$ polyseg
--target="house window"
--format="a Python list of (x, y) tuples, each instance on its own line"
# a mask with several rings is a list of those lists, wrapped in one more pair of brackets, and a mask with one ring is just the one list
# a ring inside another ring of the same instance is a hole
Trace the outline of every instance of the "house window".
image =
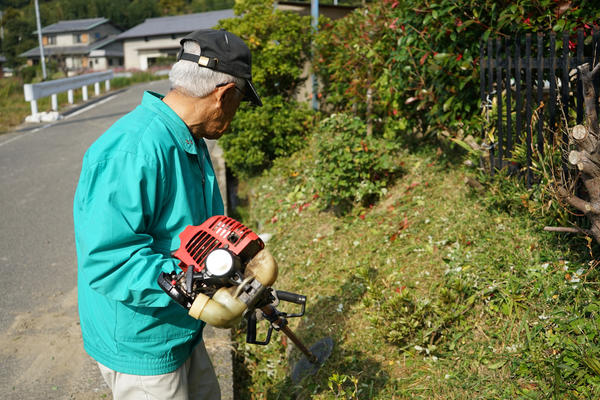
[(47, 38), (47, 44), (50, 45), (55, 45), (56, 43), (56, 35), (48, 35)]
[(73, 43), (81, 43), (83, 42), (82, 38), (82, 34), (78, 34), (73, 34)]

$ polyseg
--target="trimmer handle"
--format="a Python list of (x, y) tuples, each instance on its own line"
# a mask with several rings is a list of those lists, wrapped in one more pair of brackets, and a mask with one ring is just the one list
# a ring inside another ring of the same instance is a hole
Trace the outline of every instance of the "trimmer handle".
[(247, 336), (246, 340), (248, 344), (266, 345), (270, 342), (271, 334), (272, 336), (273, 326), (269, 324), (269, 326), (266, 338), (264, 341), (256, 341), (257, 323), (257, 317), (255, 312), (249, 312), (247, 315)]
[(276, 291), (277, 298), (281, 301), (285, 301), (301, 305), (301, 311), (298, 313), (289, 314), (281, 313), (287, 317), (300, 317), (305, 314), (306, 300), (307, 300), (306, 296), (285, 291), (277, 290)]
[(301, 309), (299, 313), (286, 314), (288, 313), (278, 311), (273, 305), (267, 305), (261, 308), (262, 314), (270, 323), (265, 340), (261, 341), (257, 341), (256, 336), (258, 319), (254, 311), (246, 313), (247, 323), (247, 343), (251, 344), (266, 345), (270, 342), (273, 329), (279, 330), (283, 328), (287, 325), (286, 317), (300, 317), (305, 314), (306, 296), (285, 291), (276, 290), (276, 296), (279, 300), (301, 305)]

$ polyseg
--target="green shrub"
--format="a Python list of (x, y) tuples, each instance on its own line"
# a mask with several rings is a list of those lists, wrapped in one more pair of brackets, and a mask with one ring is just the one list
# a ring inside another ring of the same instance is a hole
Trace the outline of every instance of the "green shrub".
[(134, 73), (129, 77), (122, 76), (120, 77), (116, 77), (111, 80), (111, 86), (113, 89), (117, 89), (129, 86), (138, 83), (147, 82), (149, 81), (165, 79), (165, 77), (160, 75), (155, 75), (153, 72), (139, 71)]
[(32, 83), (38, 74), (40, 70), (40, 66), (28, 66), (21, 68), (18, 73), (19, 75), (22, 79), (24, 83)]
[(459, 2), (452, 0), (431, 1), (427, 0), (384, 0), (356, 10), (345, 18), (322, 24), (317, 39), (318, 62), (315, 68), (325, 86), (322, 93), (324, 106), (337, 112), (354, 111), (367, 120), (380, 120), (387, 129), (389, 138), (396, 131), (412, 133), (460, 137), (464, 133), (476, 133), (481, 129), (479, 95), (479, 41), (491, 37), (513, 37), (517, 33), (541, 31), (570, 32), (574, 40), (577, 28), (584, 28), (588, 43), (592, 38), (593, 21), (598, 20), (599, 12), (590, 2), (562, 2), (547, 0), (517, 2), (478, 0)]
[(292, 101), (286, 101), (280, 96), (273, 97), (262, 97), (263, 107), (257, 108), (244, 105), (237, 111), (229, 132), (224, 135), (219, 142), (223, 149), (226, 162), (236, 176), (245, 177), (255, 175), (270, 167), (276, 158), (288, 156), (305, 146), (308, 134), (312, 127), (313, 112), (306, 105)]
[(316, 131), (317, 151), (316, 161), (317, 167), (314, 172), (316, 188), (320, 197), (328, 207), (332, 207), (341, 214), (348, 212), (355, 205), (369, 205), (374, 203), (382, 194), (386, 193), (387, 187), (394, 179), (400, 171), (400, 164), (397, 159), (398, 145), (375, 137), (366, 135), (366, 124), (359, 118), (350, 116), (346, 114), (334, 114), (322, 122)]

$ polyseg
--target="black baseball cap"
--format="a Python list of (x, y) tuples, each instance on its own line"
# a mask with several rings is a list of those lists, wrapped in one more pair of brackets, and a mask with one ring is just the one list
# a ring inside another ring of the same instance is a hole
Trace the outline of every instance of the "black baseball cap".
[[(221, 72), (246, 80), (244, 101), (248, 101), (257, 106), (262, 106), (262, 103), (252, 82), (251, 65), (251, 54), (249, 49), (242, 39), (235, 35), (225, 30), (204, 29), (195, 31), (186, 36), (180, 41), (181, 47), (177, 60), (185, 60), (197, 63), (199, 66), (212, 69)], [(183, 44), (190, 40), (198, 43), (201, 49), (201, 54), (199, 55), (183, 52)]]

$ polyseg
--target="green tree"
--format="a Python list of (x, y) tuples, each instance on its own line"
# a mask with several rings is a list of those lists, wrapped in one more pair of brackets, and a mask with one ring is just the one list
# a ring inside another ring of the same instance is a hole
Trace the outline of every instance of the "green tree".
[(312, 37), (311, 32), (310, 17), (302, 17), (295, 13), (276, 9), (272, 0), (241, 0), (236, 3), (234, 10), (238, 18), (228, 19), (220, 21), (219, 26), (241, 37), (247, 44), (252, 52), (253, 60), (253, 78), (259, 89), (261, 95), (267, 96), (282, 95), (289, 98), (295, 93), (298, 87), (307, 77), (301, 75), (307, 61)]
[(310, 131), (312, 113), (308, 108), (292, 100), (298, 87), (306, 78), (302, 74), (307, 60), (312, 36), (309, 17), (302, 17), (295, 13), (275, 9), (272, 0), (239, 0), (234, 9), (239, 18), (222, 20), (219, 25), (242, 38), (248, 45), (252, 53), (253, 80), (265, 106), (257, 109), (243, 104), (235, 118), (230, 130), (221, 140), (227, 163), (239, 177), (257, 174), (269, 167), (276, 158), (286, 156), (296, 151), (305, 145), (307, 136)]
[(37, 42), (32, 32), (36, 29), (34, 20), (27, 15), (26, 11), (19, 9), (9, 8), (4, 10), (2, 21), (2, 26), (4, 29), (4, 39), (2, 42), (2, 52), (7, 59), (7, 64), (14, 67), (22, 63), (22, 60), (17, 58), (19, 54), (26, 51), (35, 46)]

